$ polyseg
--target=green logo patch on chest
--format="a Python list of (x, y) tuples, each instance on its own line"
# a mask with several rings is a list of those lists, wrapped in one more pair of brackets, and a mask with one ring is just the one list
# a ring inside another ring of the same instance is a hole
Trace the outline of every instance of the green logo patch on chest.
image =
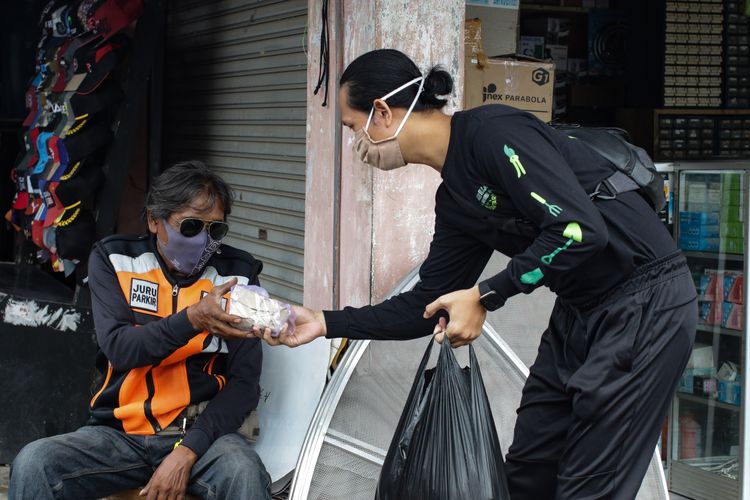
[(485, 186), (481, 186), (476, 193), (476, 197), (480, 204), (486, 208), (490, 210), (495, 210), (497, 206), (497, 196), (489, 187)]

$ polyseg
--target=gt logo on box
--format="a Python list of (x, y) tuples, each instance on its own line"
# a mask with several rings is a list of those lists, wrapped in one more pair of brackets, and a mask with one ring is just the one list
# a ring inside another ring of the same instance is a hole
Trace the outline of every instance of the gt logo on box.
[(146, 310), (156, 312), (158, 311), (158, 285), (159, 284), (140, 279), (134, 278), (131, 281), (130, 296), (130, 306), (132, 307)]
[(542, 86), (548, 83), (550, 76), (548, 71), (542, 68), (538, 68), (532, 72), (532, 81), (538, 85)]

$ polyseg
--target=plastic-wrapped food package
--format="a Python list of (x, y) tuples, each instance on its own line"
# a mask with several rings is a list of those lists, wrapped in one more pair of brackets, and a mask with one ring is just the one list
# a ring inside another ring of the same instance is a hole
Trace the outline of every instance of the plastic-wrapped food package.
[(237, 325), (238, 329), (250, 330), (253, 325), (270, 328), (272, 332), (272, 336), (277, 337), (284, 325), (288, 323), (287, 335), (294, 334), (295, 316), (291, 306), (269, 297), (268, 293), (264, 288), (254, 285), (236, 285), (231, 290), (230, 297), (229, 314), (241, 317), (244, 320)]

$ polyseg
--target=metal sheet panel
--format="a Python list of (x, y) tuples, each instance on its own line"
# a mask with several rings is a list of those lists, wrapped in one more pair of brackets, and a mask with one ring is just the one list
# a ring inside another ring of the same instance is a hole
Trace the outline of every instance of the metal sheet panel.
[(232, 229), (226, 243), (250, 252), (265, 263), (261, 282), (273, 296), (295, 303), (302, 303), (304, 228), (306, 83), (305, 29), (307, 18), (307, 0), (237, 0), (197, 1), (171, 0), (169, 9), (164, 112), (164, 164), (187, 159), (201, 159), (226, 179), (234, 189), (236, 202), (229, 220)]
[(739, 481), (713, 473), (705, 471), (698, 467), (694, 467), (678, 461), (672, 461), (669, 477), (670, 485), (669, 490), (678, 494), (685, 495), (689, 498), (697, 500), (737, 500), (741, 498)]
[[(382, 341), (354, 340), (326, 387), (311, 424), (298, 460), (289, 498), (293, 500), (372, 499), (380, 473), (380, 469), (409, 392), (415, 371), (429, 339), (423, 338), (409, 341)], [(524, 348), (524, 343), (510, 335), (512, 322), (488, 316), (480, 336), (474, 343), (502, 449), (507, 450), (510, 445), (522, 388), (528, 375), (527, 362), (515, 352), (510, 341)], [(636, 500), (669, 500), (660, 457), (654, 454)], [(514, 297), (517, 309), (527, 311), (526, 322), (543, 324), (541, 318), (550, 316), (551, 306), (526, 295)], [(392, 295), (413, 289), (420, 277), (415, 269), (393, 289)], [(455, 350), (460, 366), (468, 364), (468, 352), (463, 348)], [(497, 255), (492, 264), (502, 263), (505, 257)], [(538, 342), (538, 336), (531, 335), (531, 342)], [(529, 328), (520, 334), (534, 332)], [(438, 356), (433, 351), (433, 360)]]

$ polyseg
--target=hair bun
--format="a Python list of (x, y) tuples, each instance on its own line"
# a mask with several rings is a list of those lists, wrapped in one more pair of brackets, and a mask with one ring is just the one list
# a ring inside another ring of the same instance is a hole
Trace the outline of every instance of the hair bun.
[(439, 66), (434, 66), (425, 77), (422, 94), (420, 96), (419, 100), (425, 107), (438, 109), (444, 107), (447, 103), (449, 97), (453, 90), (453, 79), (449, 73)]

